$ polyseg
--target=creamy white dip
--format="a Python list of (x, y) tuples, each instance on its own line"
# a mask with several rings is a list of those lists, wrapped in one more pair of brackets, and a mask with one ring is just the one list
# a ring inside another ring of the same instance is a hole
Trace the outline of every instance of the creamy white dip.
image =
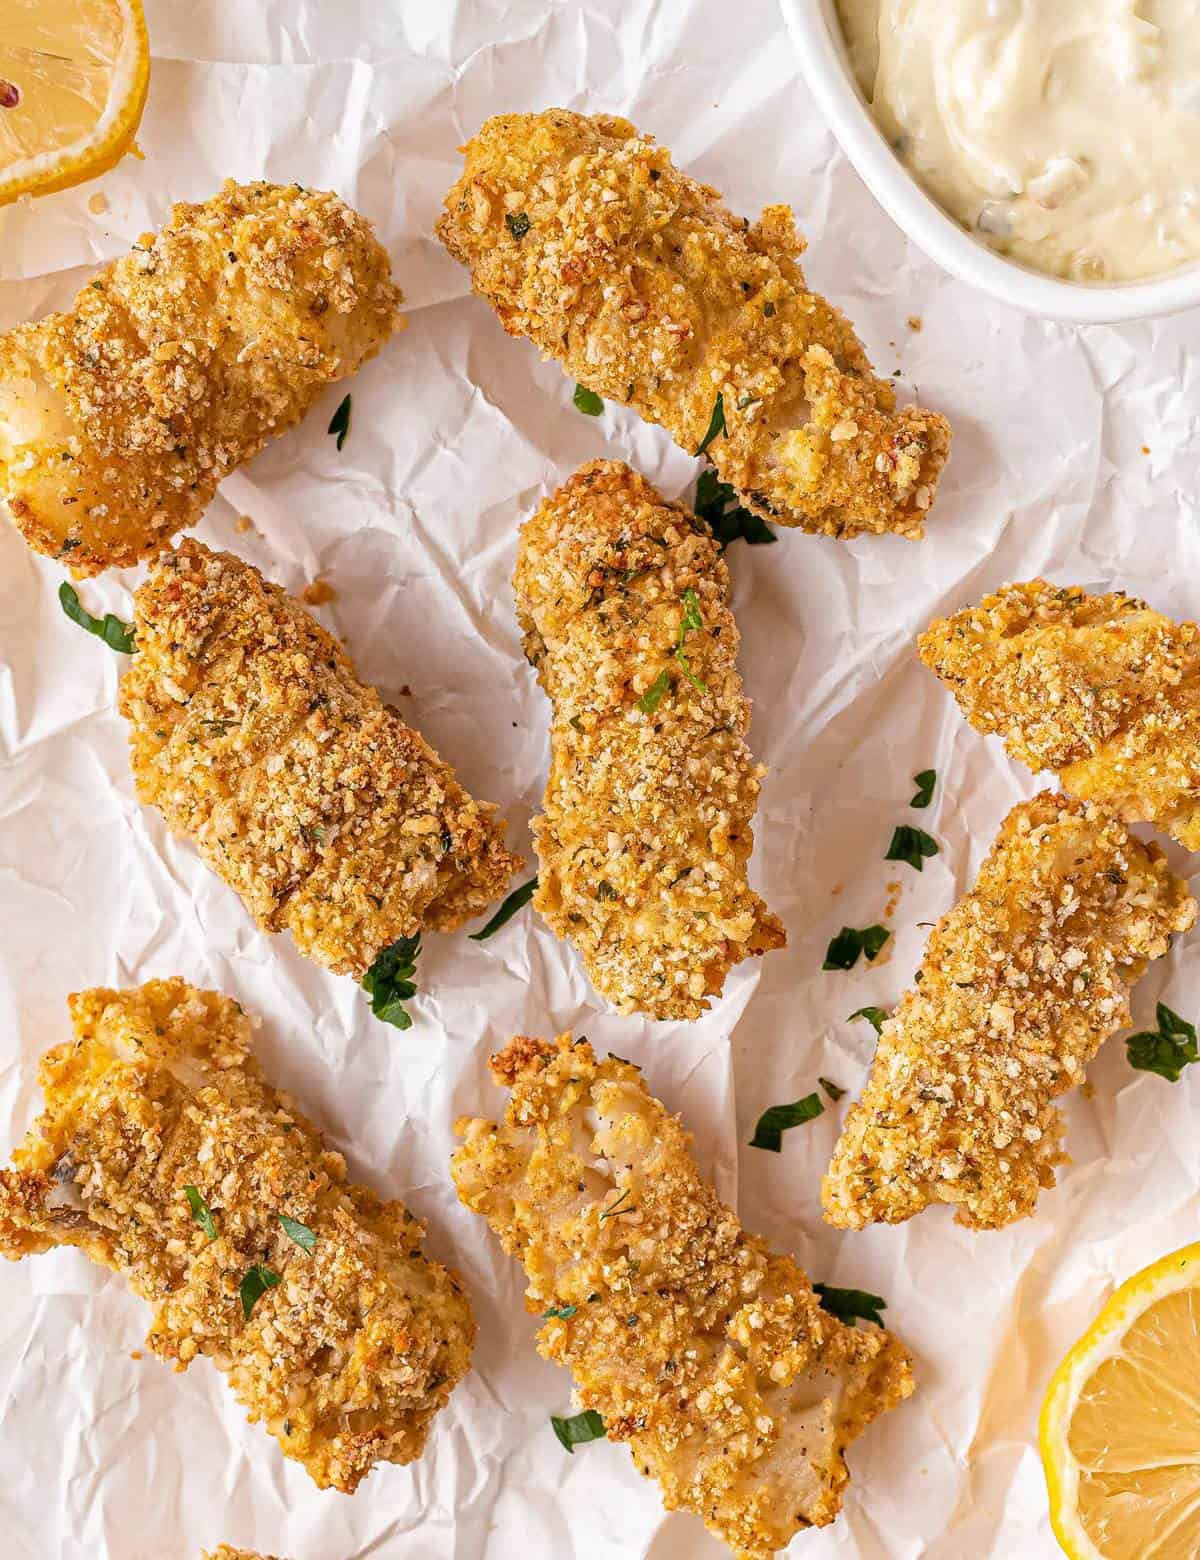
[(946, 211), (993, 248), (1043, 272), (1091, 282), (1121, 282), (1157, 275), (1200, 257), (1200, 0), (836, 0), (857, 78), (878, 123), (909, 170)]

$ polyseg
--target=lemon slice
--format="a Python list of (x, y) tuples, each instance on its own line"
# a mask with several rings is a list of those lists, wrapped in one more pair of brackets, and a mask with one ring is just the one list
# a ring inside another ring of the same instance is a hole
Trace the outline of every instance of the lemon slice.
[(1039, 1425), (1039, 1443), (1049, 1491), (1051, 1521), (1060, 1544), (1071, 1560), (1194, 1560), (1200, 1553), (1200, 1242), (1169, 1255), (1130, 1279), (1114, 1294), (1056, 1372), (1043, 1405)]
[(141, 0), (0, 0), (0, 206), (26, 193), (40, 195), (84, 181), (107, 170), (129, 149), (141, 118), (149, 80), (149, 47)]

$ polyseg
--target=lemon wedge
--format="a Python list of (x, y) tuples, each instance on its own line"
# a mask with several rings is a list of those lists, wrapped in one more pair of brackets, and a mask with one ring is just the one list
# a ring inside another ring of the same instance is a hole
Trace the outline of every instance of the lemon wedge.
[(1073, 1560), (1194, 1560), (1200, 1553), (1200, 1242), (1165, 1257), (1122, 1284), (1057, 1370), (1046, 1396), (1039, 1421), (1039, 1443), (1049, 1491), (1051, 1522), (1062, 1549)]
[(150, 72), (149, 46), (141, 0), (0, 0), (0, 206), (24, 194), (39, 195), (80, 183), (107, 170), (129, 150), (143, 113)]

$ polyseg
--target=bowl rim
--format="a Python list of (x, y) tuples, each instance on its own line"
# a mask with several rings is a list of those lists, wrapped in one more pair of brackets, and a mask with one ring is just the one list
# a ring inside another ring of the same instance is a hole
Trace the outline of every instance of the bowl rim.
[(963, 230), (917, 183), (885, 140), (862, 97), (848, 59), (833, 0), (782, 0), (785, 18), (805, 82), (844, 153), (882, 207), (913, 242), (946, 271), (1011, 306), (1039, 316), (1078, 323), (1110, 323), (1170, 314), (1200, 304), (1200, 260), (1153, 280), (1102, 286), (1071, 282), (1038, 273), (991, 250)]

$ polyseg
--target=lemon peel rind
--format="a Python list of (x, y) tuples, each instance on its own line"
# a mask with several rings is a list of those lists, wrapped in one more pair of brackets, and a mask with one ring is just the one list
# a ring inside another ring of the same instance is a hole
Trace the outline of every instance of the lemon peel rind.
[(9, 205), (25, 194), (38, 197), (84, 183), (108, 171), (130, 150), (143, 116), (149, 88), (149, 39), (141, 0), (116, 0), (126, 25), (120, 51), (115, 61), (106, 107), (91, 130), (71, 143), (20, 161), (11, 172), (0, 175), (0, 206)]
[(1079, 1466), (1069, 1451), (1067, 1436), (1083, 1387), (1099, 1367), (1118, 1351), (1130, 1327), (1152, 1306), (1184, 1288), (1200, 1287), (1200, 1241), (1174, 1251), (1134, 1274), (1117, 1288), (1058, 1366), (1046, 1392), (1038, 1420), (1038, 1445), (1048, 1492), (1050, 1523), (1056, 1539), (1069, 1560), (1113, 1560), (1098, 1548), (1077, 1517)]

